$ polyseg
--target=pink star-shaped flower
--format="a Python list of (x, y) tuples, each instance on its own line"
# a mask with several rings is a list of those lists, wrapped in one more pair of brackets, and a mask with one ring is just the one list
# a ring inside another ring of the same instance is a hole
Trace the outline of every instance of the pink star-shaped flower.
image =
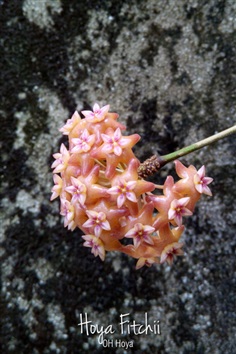
[(90, 135), (87, 129), (84, 129), (84, 130), (80, 138), (74, 138), (73, 137), (72, 142), (75, 146), (72, 148), (71, 152), (74, 153), (79, 153), (88, 152), (91, 148), (93, 145), (95, 141), (95, 134), (92, 134)]
[(184, 254), (183, 250), (181, 250), (183, 243), (180, 243), (176, 242), (171, 244), (170, 244), (166, 246), (163, 250), (161, 254), (160, 263), (165, 263), (163, 262), (167, 261), (167, 263), (171, 265), (173, 262), (174, 256), (180, 256)]
[(56, 160), (53, 163), (51, 167), (54, 168), (53, 173), (59, 173), (65, 170), (68, 164), (68, 161), (70, 157), (70, 153), (69, 152), (63, 143), (62, 145), (61, 143), (60, 152), (61, 153), (57, 153), (53, 154), (53, 156)]
[(162, 227), (166, 224), (169, 223), (168, 212), (170, 209), (171, 202), (179, 197), (181, 197), (181, 195), (175, 192), (173, 186), (174, 188), (174, 180), (172, 176), (168, 176), (164, 184), (163, 189), (163, 195), (151, 195), (147, 198), (154, 202), (153, 203), (158, 212), (157, 216), (155, 217), (155, 221), (153, 225), (156, 229), (160, 229)]
[(185, 207), (188, 203), (190, 199), (190, 197), (186, 197), (184, 198), (178, 199), (174, 199), (171, 203), (170, 208), (168, 212), (168, 219), (170, 220), (174, 220), (178, 226), (181, 226), (182, 224), (182, 216), (187, 215), (192, 215), (192, 213), (189, 209)]
[(127, 182), (123, 181), (120, 180), (117, 186), (113, 186), (112, 188), (108, 189), (107, 193), (117, 196), (117, 205), (119, 209), (124, 203), (126, 199), (130, 200), (132, 202), (137, 202), (137, 199), (135, 194), (133, 191), (137, 183), (137, 181), (131, 181)]
[(138, 170), (139, 162), (136, 158), (132, 158), (128, 164), (127, 169), (123, 172), (114, 176), (111, 181), (112, 186), (107, 192), (115, 197), (118, 208), (123, 205), (127, 206), (132, 216), (133, 215), (136, 215), (138, 211), (138, 198), (142, 195), (155, 189), (155, 185), (153, 183), (149, 182), (139, 179), (137, 171)]
[(86, 193), (87, 189), (85, 185), (82, 183), (81, 183), (79, 179), (72, 177), (71, 178), (72, 185), (65, 188), (66, 191), (72, 195), (71, 203), (73, 204), (78, 202), (82, 205), (84, 205), (86, 198)]
[(200, 194), (195, 187), (194, 180), (194, 176), (197, 172), (196, 168), (192, 165), (188, 167), (184, 166), (179, 160), (175, 160), (174, 163), (175, 163), (176, 171), (177, 174), (180, 178), (175, 184), (173, 188), (174, 191), (182, 195), (183, 196), (187, 196), (191, 197), (191, 198), (188, 205), (188, 209), (192, 211), (193, 211), (196, 203), (199, 199), (201, 195)]
[(115, 132), (111, 135), (101, 134), (102, 138), (104, 142), (103, 149), (104, 152), (109, 153), (107, 154), (113, 153), (118, 156), (120, 156), (122, 153), (122, 149), (123, 149), (130, 144), (129, 143), (125, 137), (122, 137), (121, 131), (120, 128), (117, 128)]
[(76, 224), (74, 220), (75, 213), (74, 212), (74, 207), (69, 201), (65, 199), (61, 199), (61, 210), (60, 214), (64, 216), (64, 227), (67, 227), (68, 225), (68, 229), (72, 231), (76, 228)]
[(69, 134), (76, 125), (80, 122), (81, 118), (79, 115), (79, 114), (76, 110), (73, 115), (70, 119), (68, 119), (66, 123), (63, 127), (58, 130), (64, 134), (62, 135), (69, 135)]
[(115, 176), (115, 170), (119, 163), (125, 164), (129, 164), (131, 160), (135, 158), (132, 148), (135, 144), (139, 141), (140, 137), (137, 133), (129, 136), (122, 136), (120, 128), (118, 128), (114, 131), (111, 127), (106, 130), (106, 134), (101, 134), (104, 143), (100, 146), (92, 151), (90, 155), (96, 159), (106, 159), (106, 170), (105, 174), (106, 178), (110, 179)]
[(85, 119), (89, 122), (95, 123), (100, 122), (105, 119), (107, 113), (108, 113), (110, 106), (108, 105), (106, 105), (100, 108), (100, 107), (96, 102), (93, 107), (93, 111), (85, 110), (82, 111), (82, 113), (85, 117)]
[(207, 195), (212, 196), (212, 194), (210, 189), (208, 186), (213, 180), (213, 179), (209, 177), (205, 177), (205, 167), (204, 165), (196, 172), (198, 173), (194, 175), (194, 181), (195, 187), (198, 192), (202, 194), (202, 193)]
[(54, 184), (55, 184), (52, 189), (51, 192), (52, 190), (52, 195), (50, 199), (51, 201), (58, 197), (61, 193), (62, 187), (63, 182), (60, 176), (56, 174), (53, 175)]
[(107, 230), (111, 230), (110, 224), (109, 223), (106, 219), (106, 214), (102, 212), (98, 212), (90, 210), (87, 210), (86, 213), (89, 218), (82, 226), (86, 228), (92, 228), (94, 233), (96, 237), (99, 237), (101, 235), (102, 229)]
[(134, 246), (135, 248), (139, 247), (142, 242), (145, 242), (152, 245), (154, 243), (152, 238), (151, 235), (155, 230), (155, 228), (148, 225), (144, 225), (140, 223), (136, 223), (132, 229), (126, 233), (124, 237), (131, 238), (133, 238)]
[(102, 260), (104, 261), (105, 257), (105, 249), (102, 240), (97, 237), (93, 235), (89, 234), (90, 235), (85, 235), (81, 237), (85, 240), (85, 241), (83, 245), (86, 247), (90, 247), (92, 248), (91, 253), (93, 253), (95, 257), (99, 256), (101, 259)]

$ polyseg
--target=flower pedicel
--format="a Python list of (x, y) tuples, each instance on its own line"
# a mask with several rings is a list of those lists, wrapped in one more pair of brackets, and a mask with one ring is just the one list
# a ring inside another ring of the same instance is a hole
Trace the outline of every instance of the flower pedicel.
[(61, 208), (60, 212), (64, 219), (64, 226), (73, 231), (77, 227), (83, 231), (84, 246), (91, 248), (92, 253), (104, 260), (106, 251), (119, 251), (137, 259), (136, 269), (140, 268), (145, 265), (149, 267), (155, 263), (172, 263), (174, 256), (183, 255), (182, 244), (179, 240), (184, 230), (183, 222), (186, 217), (192, 215), (196, 203), (202, 194), (212, 195), (208, 185), (212, 182), (212, 178), (205, 177), (205, 167), (203, 166), (198, 170), (193, 166), (185, 167), (180, 161), (175, 160), (176, 171), (179, 179), (176, 183), (171, 175), (167, 177), (163, 186), (158, 186), (143, 179), (138, 172), (140, 163), (133, 153), (132, 148), (141, 138), (137, 133), (129, 136), (121, 134), (125, 127), (121, 123), (117, 122), (118, 114), (109, 112), (109, 105), (100, 108), (98, 104), (94, 104), (93, 111), (81, 111), (85, 118), (81, 119), (77, 111), (73, 115), (60, 130), (64, 135), (68, 135), (69, 143), (68, 149), (62, 144), (59, 153), (54, 154), (55, 161), (52, 165), (54, 177), (51, 200), (59, 197)]

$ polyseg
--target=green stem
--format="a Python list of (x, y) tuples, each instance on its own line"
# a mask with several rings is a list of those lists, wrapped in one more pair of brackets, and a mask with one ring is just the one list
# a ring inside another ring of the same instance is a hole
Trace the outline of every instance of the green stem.
[(204, 147), (225, 137), (234, 133), (236, 133), (236, 125), (233, 126), (221, 132), (207, 138), (188, 146), (169, 154), (160, 157), (160, 158), (164, 163), (165, 164), (174, 160), (180, 157), (184, 156), (188, 154)]
[(145, 178), (156, 173), (159, 169), (168, 163), (179, 158), (202, 148), (234, 133), (236, 133), (236, 125), (235, 125), (223, 131), (205, 139), (176, 151), (166, 155), (160, 156), (155, 155), (145, 161), (141, 163), (138, 169), (138, 173), (141, 178)]

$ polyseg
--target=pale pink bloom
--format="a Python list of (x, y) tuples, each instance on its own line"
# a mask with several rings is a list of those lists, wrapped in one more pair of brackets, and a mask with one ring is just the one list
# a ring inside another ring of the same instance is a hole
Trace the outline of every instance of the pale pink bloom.
[(135, 187), (137, 183), (137, 181), (122, 182), (120, 179), (118, 186), (114, 186), (108, 190), (107, 191), (109, 194), (117, 196), (117, 205), (119, 209), (124, 203), (126, 199), (127, 199), (133, 202), (137, 202), (137, 199), (135, 193), (132, 191)]
[(70, 118), (72, 119), (68, 119), (66, 123), (63, 127), (58, 130), (64, 134), (62, 135), (69, 135), (69, 134), (74, 127), (80, 122), (81, 118), (79, 115), (80, 114), (76, 111), (75, 111), (72, 117)]
[(207, 195), (212, 196), (212, 194), (210, 189), (208, 186), (213, 180), (213, 179), (209, 177), (205, 177), (205, 167), (204, 165), (196, 172), (198, 173), (194, 175), (194, 181), (195, 187), (198, 192), (202, 194), (202, 193)]
[(78, 202), (82, 205), (84, 205), (86, 198), (86, 194), (87, 188), (79, 179), (72, 177), (71, 178), (72, 185), (65, 188), (66, 191), (72, 195), (71, 203), (73, 204), (77, 202)]
[(182, 224), (182, 216), (187, 215), (192, 215), (192, 212), (188, 209), (185, 207), (188, 203), (190, 199), (189, 197), (185, 197), (185, 198), (178, 199), (174, 199), (171, 203), (170, 208), (168, 212), (168, 219), (170, 220), (174, 220), (177, 224), (179, 226), (183, 225)]
[(122, 153), (122, 149), (129, 145), (129, 142), (123, 137), (122, 136), (120, 128), (117, 128), (113, 135), (111, 135), (101, 134), (102, 138), (104, 142), (103, 151), (107, 153), (113, 153), (118, 156), (120, 156)]
[(172, 264), (173, 262), (174, 256), (180, 256), (184, 254), (183, 250), (181, 250), (183, 243), (180, 243), (176, 242), (166, 246), (163, 250), (161, 254), (160, 263), (164, 263), (166, 261), (169, 263), (167, 264)]
[(110, 224), (109, 223), (106, 219), (106, 214), (102, 212), (99, 212), (88, 210), (86, 212), (89, 218), (82, 226), (86, 228), (93, 228), (94, 233), (96, 237), (99, 237), (102, 231), (102, 229), (107, 230), (111, 230)]
[(57, 153), (53, 154), (53, 156), (55, 159), (51, 167), (54, 168), (53, 173), (59, 173), (65, 170), (68, 164), (68, 161), (70, 157), (70, 153), (69, 152), (63, 143), (62, 145), (61, 143), (60, 152), (61, 153)]
[(90, 247), (92, 248), (91, 253), (93, 253), (95, 257), (99, 256), (101, 259), (102, 260), (104, 261), (105, 257), (105, 249), (102, 240), (95, 236), (90, 234), (88, 235), (81, 236), (85, 241), (83, 245), (86, 247)]
[(110, 106), (108, 105), (106, 105), (100, 108), (100, 107), (96, 102), (93, 107), (93, 111), (85, 110), (82, 111), (82, 113), (85, 117), (88, 122), (90, 122), (95, 123), (100, 122), (105, 119), (106, 116), (109, 110)]
[(145, 257), (140, 257), (138, 260), (137, 264), (136, 265), (136, 269), (139, 269), (145, 265), (148, 267), (150, 267), (153, 265), (151, 264), (157, 263), (157, 259), (155, 257), (143, 258)]
[(62, 187), (63, 182), (60, 176), (56, 174), (54, 175), (53, 176), (54, 184), (55, 184), (52, 189), (51, 192), (52, 190), (52, 195), (50, 199), (51, 201), (58, 197), (61, 193)]
[(74, 207), (69, 201), (65, 199), (61, 199), (61, 210), (60, 214), (64, 216), (64, 227), (67, 227), (68, 225), (68, 229), (73, 231), (75, 229), (76, 225), (75, 221), (74, 220)]
[(131, 238), (133, 238), (134, 245), (136, 248), (139, 247), (142, 242), (145, 242), (152, 245), (154, 244), (151, 234), (155, 231), (155, 228), (148, 225), (144, 225), (140, 223), (138, 223), (134, 225), (134, 228), (127, 232), (124, 237)]
[(95, 134), (92, 134), (90, 135), (87, 129), (84, 129), (84, 130), (80, 138), (73, 138), (72, 141), (75, 146), (72, 148), (71, 152), (74, 153), (79, 153), (88, 152), (91, 148), (94, 143), (95, 139)]

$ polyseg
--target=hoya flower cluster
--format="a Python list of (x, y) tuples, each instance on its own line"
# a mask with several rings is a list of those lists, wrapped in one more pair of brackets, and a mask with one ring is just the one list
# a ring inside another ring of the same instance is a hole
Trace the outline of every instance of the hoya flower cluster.
[(64, 135), (68, 135), (69, 143), (68, 149), (62, 143), (59, 153), (54, 154), (55, 161), (52, 165), (54, 176), (54, 185), (51, 200), (60, 196), (61, 214), (64, 218), (64, 226), (73, 231), (77, 226), (83, 231), (84, 247), (90, 247), (93, 254), (104, 260), (106, 251), (120, 251), (137, 259), (136, 269), (145, 265), (150, 266), (155, 263), (172, 262), (174, 256), (183, 254), (182, 248), (183, 243), (179, 242), (180, 237), (184, 230), (183, 217), (191, 215), (198, 200), (203, 193), (212, 195), (208, 185), (213, 179), (205, 176), (205, 166), (201, 167), (198, 172), (194, 166), (185, 167), (180, 161), (175, 161), (176, 170), (179, 180), (175, 183), (173, 177), (168, 176), (163, 186), (156, 185), (141, 178), (138, 173), (139, 161), (135, 156), (131, 148), (141, 139), (137, 133), (129, 136), (121, 134), (125, 127), (121, 123), (117, 122), (118, 114), (109, 112), (109, 105), (100, 108), (98, 104), (94, 104), (93, 111), (82, 111), (84, 118), (81, 118), (77, 111), (73, 115), (60, 130)]

